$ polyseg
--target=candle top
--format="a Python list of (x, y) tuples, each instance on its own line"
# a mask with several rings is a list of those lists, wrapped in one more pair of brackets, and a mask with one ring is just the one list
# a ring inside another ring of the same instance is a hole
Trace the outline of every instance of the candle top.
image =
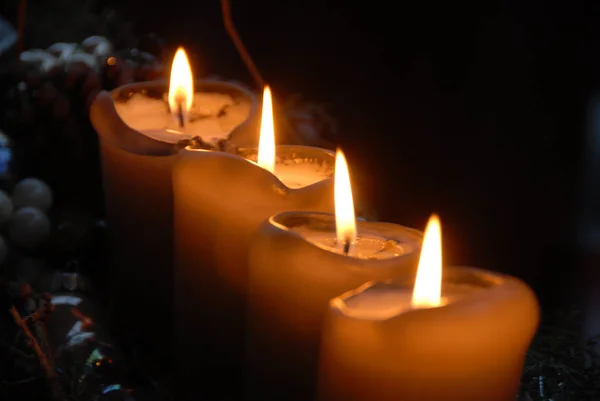
[[(275, 148), (276, 159), (274, 175), (287, 187), (291, 189), (296, 189), (308, 186), (332, 177), (334, 172), (334, 159), (332, 153), (323, 149), (309, 147), (289, 145), (280, 145)], [(257, 159), (257, 150), (253, 148), (251, 149), (241, 149), (240, 155), (250, 161), (256, 163)]]
[[(360, 259), (387, 259), (401, 256), (407, 253), (406, 247), (396, 240), (372, 234), (364, 233), (359, 233), (356, 240), (353, 244), (348, 255)], [(315, 233), (305, 229), (300, 229), (295, 231), (299, 233), (307, 240), (315, 245), (332, 252), (344, 255), (343, 245), (338, 243), (335, 232), (327, 234)]]
[(295, 189), (305, 187), (329, 178), (332, 176), (332, 171), (330, 166), (307, 159), (297, 158), (299, 159), (290, 159), (276, 160), (274, 175), (288, 188)]
[(247, 100), (235, 99), (228, 94), (216, 93), (205, 93), (199, 92), (194, 94), (194, 104), (189, 113), (189, 120), (182, 129), (178, 124), (177, 119), (171, 115), (165, 95), (163, 100), (140, 93), (134, 93), (125, 101), (116, 101), (115, 106), (117, 113), (124, 122), (132, 128), (154, 139), (164, 142), (175, 143), (181, 140), (199, 136), (206, 142), (214, 145), (221, 140), (227, 139), (232, 131), (250, 116), (251, 105)]
[[(412, 288), (391, 283), (369, 283), (359, 288), (332, 300), (332, 306), (338, 309), (340, 312), (349, 317), (366, 320), (386, 320), (397, 316), (407, 311), (415, 309), (411, 306)], [(466, 297), (474, 292), (482, 290), (487, 287), (471, 283), (444, 283), (442, 288), (443, 300), (442, 306), (459, 300)]]
[(339, 244), (337, 240), (335, 221), (335, 215), (328, 213), (306, 212), (285, 212), (271, 218), (271, 223), (277, 225), (282, 229), (295, 233), (311, 244), (330, 252), (359, 259), (370, 260), (383, 260), (411, 254), (418, 250), (422, 239), (420, 232), (400, 225), (390, 223), (370, 222), (357, 220), (357, 239), (352, 245), (348, 254), (344, 252), (343, 244)]

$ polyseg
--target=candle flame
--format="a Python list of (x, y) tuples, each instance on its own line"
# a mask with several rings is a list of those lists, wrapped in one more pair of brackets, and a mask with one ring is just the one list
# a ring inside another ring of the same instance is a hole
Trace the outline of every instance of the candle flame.
[(347, 246), (356, 243), (357, 232), (352, 192), (349, 174), (348, 167), (345, 157), (342, 151), (339, 148), (336, 153), (335, 167), (334, 188), (335, 215), (337, 240), (339, 245), (347, 248), (344, 250), (348, 251)]
[(430, 218), (426, 227), (420, 257), (415, 284), (412, 297), (412, 306), (415, 308), (426, 308), (437, 307), (441, 305), (442, 262), (441, 231), (441, 224), (437, 215), (433, 214)]
[(186, 117), (192, 107), (194, 98), (194, 84), (190, 64), (184, 49), (179, 47), (174, 57), (171, 70), (168, 97), (168, 103), (172, 114), (175, 116), (180, 112)]
[(274, 130), (273, 111), (271, 89), (265, 85), (263, 97), (262, 111), (259, 142), (258, 151), (257, 164), (261, 167), (273, 173), (275, 169), (275, 141)]

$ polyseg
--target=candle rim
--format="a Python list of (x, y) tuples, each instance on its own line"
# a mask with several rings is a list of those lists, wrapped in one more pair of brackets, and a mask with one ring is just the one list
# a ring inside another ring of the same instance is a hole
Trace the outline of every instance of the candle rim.
[[(168, 92), (168, 79), (125, 84), (109, 91), (100, 91), (94, 100), (90, 108), (90, 118), (99, 137), (116, 147), (127, 152), (147, 156), (170, 156), (180, 153), (181, 149), (177, 145), (153, 139), (126, 124), (117, 111), (116, 104), (119, 98), (131, 93), (140, 92), (144, 90), (163, 88), (163, 93)], [(238, 140), (247, 140), (246, 131), (250, 131), (253, 126), (259, 107), (258, 101), (254, 93), (246, 87), (237, 82), (214, 79), (196, 79), (194, 83), (196, 90), (200, 92), (207, 86), (218, 86), (215, 92), (228, 94), (235, 93), (247, 99), (250, 104), (250, 111), (248, 117), (233, 129), (229, 135), (228, 141), (234, 143)]]
[[(333, 182), (333, 174), (324, 179), (303, 187), (297, 188), (291, 188), (285, 185), (276, 175), (261, 167), (255, 162), (237, 153), (217, 150), (197, 149), (186, 146), (179, 153), (179, 157), (176, 168), (184, 168), (185, 164), (199, 155), (205, 155), (209, 154), (213, 157), (224, 157), (224, 156), (237, 163), (249, 163), (255, 168), (260, 169), (261, 173), (258, 174), (267, 174), (270, 178), (272, 184), (276, 185), (278, 191), (283, 195), (299, 194), (305, 191), (312, 191), (316, 188), (329, 185)], [(305, 148), (312, 148), (312, 147), (297, 145), (277, 145), (280, 146), (285, 146)], [(242, 147), (238, 147), (237, 150), (246, 149)], [(319, 149), (323, 148), (315, 148)]]
[[(484, 313), (498, 303), (509, 302), (516, 292), (528, 292), (530, 297), (537, 301), (533, 292), (524, 282), (516, 277), (493, 271), (476, 267), (460, 266), (444, 266), (444, 276), (442, 285), (455, 284), (455, 280), (466, 277), (471, 279), (475, 279), (479, 282), (481, 290), (473, 291), (450, 302), (445, 302), (439, 306), (427, 308), (415, 308), (410, 306), (394, 315), (384, 318), (368, 318), (353, 316), (344, 312), (346, 300), (378, 285), (391, 285), (411, 291), (414, 284), (414, 272), (395, 279), (376, 281), (369, 281), (330, 300), (329, 305), (330, 312), (348, 319), (381, 322), (392, 321), (404, 315), (408, 315), (428, 313), (435, 313), (442, 311), (449, 314), (449, 318), (463, 314), (467, 310), (473, 310), (477, 313)], [(459, 284), (474, 284), (467, 281)]]
[[(314, 154), (315, 156), (320, 154), (325, 156), (322, 160), (318, 160), (320, 164), (327, 164), (330, 168), (324, 179), (303, 187), (297, 188), (291, 188), (286, 185), (272, 172), (265, 170), (270, 174), (288, 191), (296, 191), (303, 190), (332, 181), (334, 176), (335, 153), (329, 149), (312, 146), (287, 144), (275, 144), (275, 165), (280, 164), (282, 160), (281, 155), (287, 151), (291, 153), (295, 152), (300, 153)], [(246, 157), (249, 155), (258, 155), (258, 146), (245, 146), (243, 147), (239, 147), (235, 150), (235, 154), (241, 157), (259, 167), (256, 161)], [(312, 162), (302, 163), (303, 164), (317, 164)], [(298, 156), (300, 159), (302, 156)]]
[(371, 266), (373, 263), (378, 264), (387, 264), (393, 261), (417, 255), (420, 250), (423, 237), (422, 231), (395, 223), (383, 222), (371, 222), (357, 217), (357, 225), (358, 237), (362, 236), (360, 232), (365, 230), (365, 225), (369, 226), (376, 225), (381, 229), (383, 228), (388, 229), (392, 232), (402, 231), (402, 235), (390, 235), (389, 240), (394, 240), (400, 244), (410, 244), (414, 248), (400, 255), (381, 259), (372, 259), (362, 258), (352, 255), (346, 255), (336, 252), (312, 242), (308, 240), (301, 234), (281, 221), (285, 219), (294, 217), (307, 219), (311, 217), (324, 217), (332, 222), (327, 224), (332, 226), (332, 234), (335, 238), (335, 213), (320, 212), (312, 211), (286, 211), (271, 215), (267, 221), (271, 226), (296, 238), (301, 240), (309, 246), (318, 248), (328, 252), (335, 257), (344, 258), (345, 261), (349, 259)]
[[(202, 79), (194, 79), (194, 94), (201, 93), (216, 93), (227, 94), (235, 98), (241, 95), (245, 96), (249, 100), (253, 110), (258, 110), (259, 104), (255, 94), (246, 86), (241, 83), (234, 81), (221, 80), (216, 78), (204, 78)], [(118, 102), (125, 101), (124, 96), (130, 97), (132, 94), (137, 93), (144, 94), (138, 89), (147, 90), (154, 90), (163, 92), (160, 98), (156, 97), (155, 99), (161, 99), (164, 94), (168, 92), (169, 86), (169, 79), (164, 78), (150, 81), (128, 83), (117, 87), (109, 91), (113, 101)], [(222, 88), (228, 89), (237, 94), (215, 90), (207, 91), (201, 89), (206, 89), (206, 86), (215, 86), (218, 85)]]

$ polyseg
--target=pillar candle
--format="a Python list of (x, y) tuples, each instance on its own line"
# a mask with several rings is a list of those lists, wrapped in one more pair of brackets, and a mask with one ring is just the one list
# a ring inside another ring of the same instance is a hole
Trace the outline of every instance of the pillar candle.
[[(337, 242), (336, 219), (333, 214), (291, 211), (275, 215), (261, 225), (254, 239), (250, 256), (250, 267), (248, 293), (248, 336), (246, 364), (246, 399), (251, 401), (286, 400), (304, 401), (313, 399), (322, 322), (331, 299), (369, 280), (393, 278), (415, 269), (422, 236), (418, 231), (391, 223), (356, 221), (357, 235), (351, 252), (347, 255)], [(338, 200), (336, 192), (336, 214), (338, 214)]]
[(416, 280), (412, 278), (383, 283), (368, 283), (331, 300), (325, 321), (321, 342), (318, 399), (324, 401), (394, 401), (398, 400), (409, 401), (512, 401), (516, 399), (526, 352), (535, 332), (539, 318), (538, 304), (532, 291), (522, 282), (516, 278), (479, 269), (462, 267), (445, 269), (442, 280), (441, 249), (433, 254), (429, 224), (426, 231)]
[[(253, 234), (262, 222), (275, 213), (286, 210), (333, 210), (333, 176), (334, 154), (328, 150), (303, 146), (281, 145), (274, 148), (276, 154), (274, 174), (257, 165), (258, 149), (243, 148), (238, 155), (187, 148), (181, 152), (173, 173), (175, 253), (175, 319), (177, 338), (178, 400), (194, 393), (190, 389), (201, 379), (204, 391), (213, 396), (226, 394), (240, 385), (244, 338), (244, 315), (249, 245)], [(228, 386), (222, 386), (223, 378), (227, 379)]]
[[(111, 260), (111, 292), (113, 304), (113, 315), (119, 324), (115, 326), (127, 331), (127, 335), (140, 334), (139, 340), (145, 342), (157, 352), (163, 351), (165, 358), (169, 358), (172, 306), (173, 261), (172, 240), (172, 168), (178, 150), (177, 142), (190, 136), (177, 131), (166, 130), (157, 120), (170, 118), (167, 105), (163, 104), (162, 117), (158, 117), (159, 109), (157, 104), (167, 90), (167, 83), (158, 81), (123, 86), (110, 93), (102, 92), (97, 96), (90, 110), (91, 121), (99, 135), (107, 218), (109, 228)], [(199, 102), (210, 94), (219, 99), (226, 96), (248, 106), (246, 115), (238, 115), (236, 129), (231, 121), (223, 128), (206, 131), (207, 141), (215, 135), (228, 136), (230, 141), (245, 144), (257, 143), (256, 129), (253, 128), (256, 102), (252, 93), (232, 83), (213, 81), (198, 81), (195, 88), (201, 92), (195, 96)], [(153, 130), (146, 122), (154, 114), (157, 125)], [(205, 116), (205, 120), (218, 121), (216, 116)], [(156, 319), (164, 320), (166, 324), (156, 325)], [(152, 105), (145, 110), (144, 102)]]

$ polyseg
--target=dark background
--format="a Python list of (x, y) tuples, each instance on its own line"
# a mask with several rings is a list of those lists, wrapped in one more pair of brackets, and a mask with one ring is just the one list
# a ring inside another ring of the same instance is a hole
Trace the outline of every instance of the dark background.
[[(581, 294), (587, 299), (599, 284), (585, 289), (584, 282), (593, 283), (600, 264), (581, 251), (582, 225), (590, 232), (600, 225), (600, 173), (583, 182), (589, 167), (582, 157), (590, 151), (585, 135), (588, 107), (599, 83), (600, 3), (592, 1), (558, 1), (449, 2), (337, 2), (313, 0), (232, 0), (232, 10), (236, 26), (266, 81), (271, 85), (277, 102), (299, 92), (308, 100), (328, 103), (339, 124), (338, 141), (346, 153), (353, 173), (361, 176), (360, 189), (376, 208), (380, 219), (423, 228), (431, 212), (442, 215), (446, 263), (474, 265), (518, 275), (534, 286), (545, 305), (565, 305)], [(158, 2), (110, 0), (98, 4), (113, 6), (125, 19), (133, 22), (136, 33), (156, 32), (174, 50), (179, 44), (187, 48), (197, 77), (215, 74), (252, 84), (252, 80), (223, 27), (219, 0)], [(60, 39), (61, 28), (90, 25), (85, 18), (69, 17), (64, 8), (53, 13), (66, 17), (50, 29)], [(588, 235), (588, 243), (600, 250), (600, 240)]]
[[(422, 228), (431, 212), (437, 211), (442, 217), (447, 262), (481, 266), (521, 276), (539, 289), (541, 295), (556, 301), (572, 287), (568, 280), (576, 280), (577, 261), (574, 257), (582, 163), (587, 105), (597, 83), (600, 8), (593, 2), (505, 2), (482, 6), (429, 2), (351, 3), (353, 2), (299, 1), (231, 1), (235, 23), (257, 65), (279, 99), (294, 93), (301, 93), (310, 99), (332, 103), (332, 112), (339, 122), (339, 141), (348, 156), (351, 168), (370, 178), (364, 185), (382, 219)], [(219, 2), (183, 0), (149, 6), (146, 1), (134, 0), (121, 10), (134, 19), (137, 31), (155, 31), (173, 45), (181, 44), (188, 49), (197, 72), (224, 76), (252, 82), (222, 25)]]

